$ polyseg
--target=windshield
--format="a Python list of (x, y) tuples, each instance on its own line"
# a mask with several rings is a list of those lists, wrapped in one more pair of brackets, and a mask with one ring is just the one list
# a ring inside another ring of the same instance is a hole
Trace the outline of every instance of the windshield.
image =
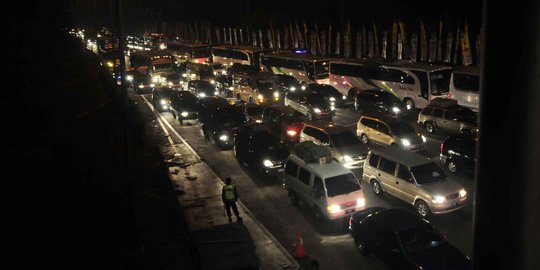
[(357, 191), (361, 189), (359, 184), (357, 180), (352, 173), (348, 173), (350, 174), (345, 174), (328, 178), (325, 179), (325, 183), (327, 191), (328, 197), (332, 197), (340, 195), (345, 195)]
[(215, 64), (211, 64), (213, 65), (211, 66), (213, 70), (224, 69), (225, 69), (224, 65), (220, 63), (213, 63)]
[(448, 93), (451, 73), (451, 69), (447, 69), (449, 70), (435, 71), (430, 73), (431, 93), (433, 95), (441, 95), (445, 93)]
[(298, 81), (294, 78), (295, 77), (290, 76), (277, 76), (279, 84), (283, 86), (288, 86), (286, 87), (295, 86), (299, 85)]
[(349, 131), (342, 131), (344, 132), (330, 134), (331, 140), (336, 148), (340, 148), (350, 146), (357, 145), (361, 145), (361, 141), (358, 138), (353, 132)]
[(237, 127), (241, 126), (246, 123), (246, 118), (243, 112), (237, 108), (228, 108), (220, 110), (219, 110), (216, 117), (219, 123), (222, 123), (224, 127)]
[(414, 167), (411, 168), (411, 171), (418, 184), (421, 185), (434, 183), (439, 181), (443, 181), (446, 177), (444, 173), (439, 166), (438, 166), (433, 162)]
[(330, 104), (327, 99), (324, 98), (324, 97), (317, 95), (309, 95), (307, 98), (308, 102), (314, 107), (321, 109), (321, 110), (326, 109), (330, 109)]
[(457, 90), (462, 90), (475, 92), (479, 92), (479, 81), (480, 77), (477, 75), (464, 74), (458, 73), (454, 73), (453, 82), (454, 85)]
[(215, 87), (210, 82), (204, 81), (200, 81), (197, 86), (200, 91), (211, 92), (215, 91)]
[(203, 68), (199, 69), (199, 75), (202, 79), (203, 78), (213, 77), (213, 72), (211, 68), (209, 67), (207, 68)]
[(246, 114), (249, 115), (262, 115), (264, 108), (265, 107), (259, 106), (247, 106), (246, 109)]
[(156, 71), (161, 71), (172, 70), (172, 63), (166, 63), (162, 64), (154, 64), (153, 66), (153, 70)]
[(195, 103), (198, 101), (197, 97), (192, 94), (188, 92), (186, 93), (178, 93), (178, 98), (180, 103)]
[(204, 58), (209, 57), (210, 54), (208, 48), (197, 48), (192, 50), (192, 58)]
[(403, 246), (407, 254), (422, 253), (432, 249), (446, 244), (446, 242), (442, 236), (439, 233), (432, 229), (427, 228), (414, 228), (406, 231), (398, 232), (398, 237), (403, 245)]
[(328, 97), (334, 97), (341, 96), (341, 93), (333, 87), (328, 85), (314, 85), (314, 86), (309, 88), (312, 90), (318, 93)]
[(327, 61), (324, 61), (320, 62), (315, 62), (315, 69), (316, 79), (325, 79), (329, 77), (329, 62)]
[(383, 104), (388, 106), (395, 105), (402, 105), (401, 100), (391, 93), (385, 92), (386, 93), (381, 93), (382, 97), (382, 100)]
[(414, 128), (410, 125), (406, 123), (402, 122), (392, 122), (390, 123), (389, 124), (390, 128), (394, 134), (399, 135), (397, 136), (414, 133), (416, 132)]
[(264, 133), (259, 136), (255, 135), (257, 144), (260, 148), (261, 149), (263, 149), (267, 151), (288, 151), (278, 138), (268, 134), (269, 133)]
[(271, 90), (273, 86), (273, 79), (271, 78), (266, 78), (264, 79), (260, 79), (256, 80), (257, 88), (260, 90)]

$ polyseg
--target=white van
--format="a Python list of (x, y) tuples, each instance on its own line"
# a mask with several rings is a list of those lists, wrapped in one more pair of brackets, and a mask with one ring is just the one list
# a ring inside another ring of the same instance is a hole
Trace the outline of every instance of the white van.
[(452, 73), (450, 81), (450, 91), (449, 98), (457, 100), (458, 104), (462, 106), (467, 107), (474, 111), (479, 112), (479, 98), (480, 76), (480, 69), (477, 67), (462, 67), (464, 68), (455, 69)]
[(332, 159), (315, 163), (307, 163), (297, 155), (291, 154), (285, 165), (285, 170), (283, 179), (285, 188), (291, 201), (296, 205), (301, 201), (308, 206), (313, 207), (315, 216), (319, 220), (325, 219), (334, 220), (351, 215), (365, 208), (365, 197), (358, 180), (351, 171)]

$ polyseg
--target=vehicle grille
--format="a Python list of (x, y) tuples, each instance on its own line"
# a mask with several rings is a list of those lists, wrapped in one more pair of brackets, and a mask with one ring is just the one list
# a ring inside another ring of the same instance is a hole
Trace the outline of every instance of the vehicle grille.
[(454, 193), (456, 194), (453, 194), (446, 196), (446, 199), (449, 200), (455, 199), (459, 197), (459, 193)]

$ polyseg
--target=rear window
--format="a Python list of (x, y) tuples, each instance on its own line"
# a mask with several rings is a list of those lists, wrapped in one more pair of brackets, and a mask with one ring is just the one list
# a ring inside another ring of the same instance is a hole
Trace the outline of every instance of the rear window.
[(421, 114), (426, 115), (431, 115), (433, 111), (433, 108), (431, 107), (425, 107)]
[(345, 174), (324, 179), (325, 181), (328, 197), (334, 197), (334, 196), (347, 194), (361, 189), (359, 184), (357, 180), (352, 173), (347, 173), (349, 174)]
[(310, 179), (311, 173), (303, 168), (300, 168), (299, 174), (298, 175), (298, 179), (303, 183), (307, 185), (309, 185), (309, 181)]

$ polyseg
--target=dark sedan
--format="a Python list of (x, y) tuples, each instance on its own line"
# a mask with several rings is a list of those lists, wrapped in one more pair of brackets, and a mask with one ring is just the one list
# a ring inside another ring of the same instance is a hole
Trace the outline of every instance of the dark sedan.
[(191, 92), (199, 98), (201, 98), (218, 95), (219, 93), (216, 89), (215, 85), (210, 82), (211, 81), (199, 80), (192, 80), (188, 82), (188, 85), (187, 90)]
[(390, 269), (417, 269), (458, 270), (472, 269), (472, 264), (469, 258), (446, 240), (444, 236), (439, 233), (433, 225), (416, 214), (402, 209), (388, 209), (377, 207), (364, 210), (351, 216), (349, 222), (349, 227), (356, 246), (361, 253), (370, 254), (377, 258)]
[(262, 175), (282, 172), (284, 167), (285, 160), (289, 156), (289, 152), (277, 137), (271, 134), (265, 125), (260, 123), (248, 123), (238, 131), (234, 140), (234, 153), (239, 163), (249, 167)]
[(347, 96), (344, 95), (340, 93), (337, 89), (330, 85), (313, 83), (308, 85), (307, 86), (306, 90), (314, 92), (320, 95), (325, 97), (330, 103), (333, 107), (342, 106), (346, 101), (347, 103)]
[(476, 164), (476, 152), (477, 138), (473, 131), (469, 130), (464, 130), (457, 136), (451, 136), (444, 140), (441, 146), (440, 160), (450, 172), (455, 173), (462, 171), (474, 171)]
[(274, 88), (279, 91), (283, 93), (287, 92), (288, 91), (303, 90), (302, 87), (305, 89), (305, 86), (302, 86), (295, 77), (288, 75), (280, 74), (276, 74), (274, 80)]
[(169, 111), (172, 99), (175, 92), (173, 89), (169, 88), (154, 88), (152, 92), (152, 103), (155, 109), (156, 108), (159, 112), (168, 111)]
[(191, 92), (187, 91), (177, 91), (172, 99), (171, 106), (171, 111), (174, 117), (178, 119), (182, 126), (184, 120), (190, 120), (198, 118), (198, 110), (199, 106), (197, 97), (192, 94)]

